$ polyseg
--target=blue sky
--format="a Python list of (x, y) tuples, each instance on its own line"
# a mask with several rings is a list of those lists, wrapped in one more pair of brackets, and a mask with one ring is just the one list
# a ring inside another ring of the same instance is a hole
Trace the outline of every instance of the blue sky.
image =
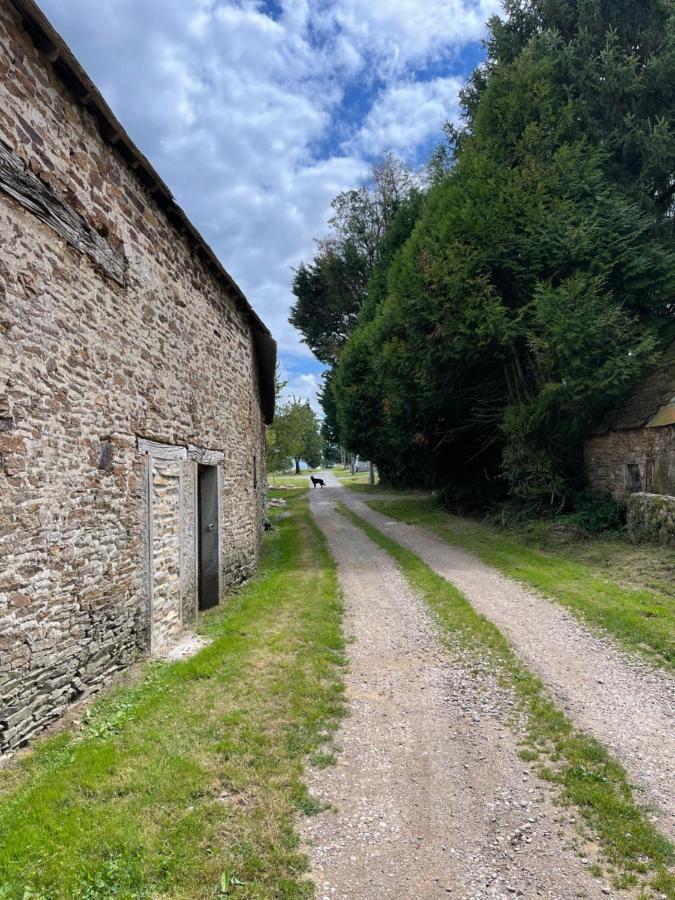
[(480, 42), (487, 18), (499, 10), (500, 0), (102, 0), (40, 0), (43, 9), (98, 86), (133, 139), (149, 159), (277, 338), (288, 392), (314, 400), (321, 369), (287, 321), (294, 267), (313, 256), (314, 240), (324, 234), (333, 196), (364, 181), (373, 162), (389, 150), (415, 167), (441, 136), (443, 122), (457, 119), (457, 94), (464, 80), (482, 55)]

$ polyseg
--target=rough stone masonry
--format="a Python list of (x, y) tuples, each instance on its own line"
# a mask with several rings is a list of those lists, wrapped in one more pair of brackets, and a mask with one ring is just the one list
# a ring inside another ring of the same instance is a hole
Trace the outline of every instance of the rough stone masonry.
[(173, 200), (165, 185), (133, 144), (76, 61), (31, 0), (0, 0), (0, 753), (15, 748), (61, 714), (70, 701), (85, 694), (141, 654), (168, 643), (200, 607), (198, 471), (216, 466), (218, 547), (218, 593), (252, 573), (258, 556), (264, 476), (264, 423), (273, 412), (274, 342), (239, 290)]

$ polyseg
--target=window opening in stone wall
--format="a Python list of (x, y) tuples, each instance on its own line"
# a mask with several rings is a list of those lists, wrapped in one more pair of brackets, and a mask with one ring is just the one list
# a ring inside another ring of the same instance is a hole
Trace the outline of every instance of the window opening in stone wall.
[(643, 481), (641, 469), (639, 463), (627, 463), (625, 466), (625, 488), (627, 493), (635, 493), (643, 491)]
[(113, 447), (110, 439), (101, 439), (99, 442), (99, 449), (97, 463), (97, 468), (102, 471), (109, 472), (113, 470)]

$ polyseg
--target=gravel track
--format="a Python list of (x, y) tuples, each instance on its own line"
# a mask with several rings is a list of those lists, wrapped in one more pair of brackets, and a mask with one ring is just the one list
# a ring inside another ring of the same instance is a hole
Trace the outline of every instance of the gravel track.
[(625, 767), (643, 803), (653, 808), (652, 818), (663, 833), (675, 841), (675, 677), (618, 647), (609, 637), (598, 636), (563, 607), (506, 577), (466, 551), (453, 546), (420, 527), (399, 522), (369, 508), (362, 500), (345, 490), (329, 475), (326, 480), (332, 495), (391, 538), (420, 557), (437, 573), (455, 585), (477, 610), (496, 624), (531, 670), (539, 676), (574, 723), (606, 746)]
[(300, 825), (320, 898), (335, 900), (411, 900), (448, 897), (482, 900), (486, 898), (602, 898), (616, 894), (588, 873), (588, 862), (571, 848), (579, 839), (560, 808), (553, 803), (553, 788), (533, 776), (529, 767), (518, 758), (518, 736), (514, 728), (514, 696), (497, 684), (486, 663), (441, 640), (423, 601), (414, 594), (389, 556), (335, 510), (334, 501), (349, 491), (311, 490), (311, 508), (336, 561), (346, 609), (349, 667), (346, 679), (350, 714), (337, 736), (337, 765), (309, 771), (310, 791), (333, 808), (316, 816), (305, 817)]

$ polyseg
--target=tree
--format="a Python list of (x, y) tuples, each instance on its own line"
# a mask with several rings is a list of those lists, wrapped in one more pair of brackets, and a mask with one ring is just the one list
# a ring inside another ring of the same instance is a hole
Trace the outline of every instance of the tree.
[(321, 362), (331, 364), (335, 362), (355, 323), (362, 303), (369, 274), (368, 264), (351, 242), (347, 241), (340, 246), (325, 246), (309, 264), (301, 263), (295, 274), (292, 289), (297, 299), (291, 310), (289, 321), (301, 332), (304, 341)]
[[(325, 362), (331, 363), (331, 367), (324, 372), (322, 388), (319, 393), (319, 399), (324, 415), (321, 430), (325, 441), (344, 447), (349, 445), (349, 437), (342, 433), (338, 419), (334, 380), (337, 362), (358, 317), (362, 322), (371, 318), (386, 295), (389, 268), (394, 257), (411, 233), (423, 207), (424, 195), (418, 189), (412, 189), (407, 197), (402, 200), (395, 214), (390, 218), (387, 230), (382, 235), (378, 252), (378, 260), (371, 273), (359, 309), (353, 313), (353, 318), (337, 340), (334, 326), (326, 324), (326, 308), (322, 318), (315, 318), (305, 326), (305, 333), (312, 342), (315, 354)], [(323, 348), (331, 348), (329, 353), (323, 354)]]
[(323, 451), (323, 464), (326, 466), (331, 466), (336, 464), (341, 461), (341, 449), (338, 444), (330, 442), (324, 442)]
[(381, 250), (384, 238), (398, 209), (417, 187), (417, 180), (406, 166), (390, 153), (373, 165), (369, 182), (362, 187), (340, 193), (332, 202), (333, 217), (328, 221), (333, 232), (319, 244), (320, 251), (324, 246), (350, 244), (365, 262), (370, 272), (381, 258)]
[[(607, 151), (607, 173), (637, 202), (672, 234), (674, 223), (672, 212), (675, 195), (675, 143), (673, 110), (675, 106), (675, 13), (672, 0), (588, 0), (572, 3), (562, 0), (505, 0), (505, 17), (490, 19), (487, 63), (474, 72), (463, 98), (470, 126), (480, 127), (482, 117), (491, 117), (495, 111), (491, 101), (483, 103), (483, 95), (494, 92), (495, 82), (512, 73), (517, 75), (523, 56), (533, 52), (553, 65), (548, 84), (563, 91), (574, 108), (574, 130)], [(525, 127), (532, 121), (528, 104), (510, 120)]]
[(341, 445), (339, 428), (337, 418), (337, 410), (335, 397), (333, 387), (334, 373), (334, 369), (331, 368), (324, 371), (322, 375), (322, 385), (318, 393), (318, 398), (324, 414), (321, 424), (321, 434), (327, 444)]
[(375, 460), (384, 478), (395, 483), (445, 485), (456, 495), (477, 498), (508, 488), (513, 498), (531, 505), (564, 505), (571, 489), (581, 487), (583, 439), (591, 424), (622, 397), (653, 356), (660, 319), (672, 317), (675, 280), (672, 198), (675, 145), (671, 135), (675, 114), (675, 12), (672, 4), (653, 0), (634, 5), (618, 0), (588, 0), (574, 4), (557, 0), (509, 0), (506, 20), (491, 20), (487, 63), (476, 71), (463, 97), (466, 128), (453, 136), (453, 165), (438, 167), (416, 226), (373, 282), (335, 368), (334, 391), (339, 428), (349, 448)]
[(265, 433), (266, 459), (266, 467), (268, 472), (277, 472), (283, 470), (291, 463), (287, 449), (279, 439), (277, 427), (279, 421), (278, 417), (281, 411), (281, 397), (288, 381), (282, 380), (279, 364), (277, 363), (275, 371), (275, 417), (273, 423), (266, 428)]
[(320, 433), (318, 419), (308, 402), (295, 398), (281, 406), (275, 416), (271, 439), (268, 443), (268, 465), (271, 471), (282, 471), (290, 460), (294, 460), (296, 473), (300, 473), (300, 462), (304, 460), (311, 469), (321, 464), (323, 443)]
[(310, 263), (301, 263), (295, 274), (292, 287), (296, 300), (291, 309), (289, 320), (303, 335), (303, 340), (321, 361), (330, 365), (335, 363), (357, 319), (360, 308), (365, 298), (368, 281), (381, 256), (384, 238), (400, 206), (406, 202), (415, 189), (415, 179), (402, 163), (389, 154), (373, 167), (369, 184), (356, 189), (342, 192), (333, 200), (329, 234), (317, 242), (317, 252)]

